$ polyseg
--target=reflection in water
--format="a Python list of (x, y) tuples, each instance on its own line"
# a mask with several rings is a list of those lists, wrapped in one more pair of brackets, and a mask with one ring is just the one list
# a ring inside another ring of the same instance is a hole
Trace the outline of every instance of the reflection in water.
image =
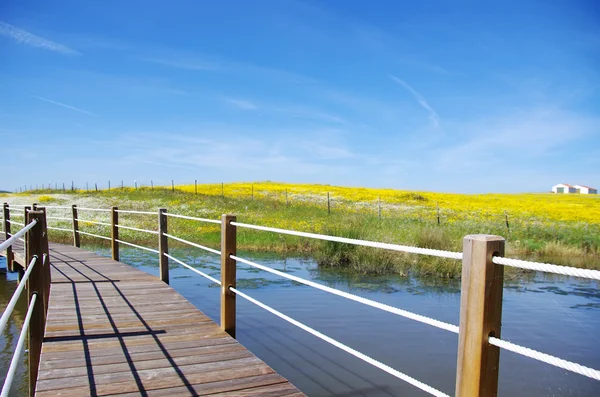
[[(352, 347), (453, 396), (456, 367), (457, 336), (453, 334), (387, 313), (239, 264), (237, 274), (237, 287), (278, 310)], [(321, 341), (244, 300), (238, 299), (237, 334), (241, 343), (310, 396), (420, 396), (424, 394), (413, 387)], [(505, 280), (502, 338), (595, 368), (600, 368), (600, 295), (597, 282), (553, 276), (528, 275), (524, 280)], [(280, 260), (274, 256), (239, 253), (258, 262), (289, 273), (377, 301), (454, 324), (458, 324), (460, 297), (460, 280), (390, 276), (368, 276), (320, 270), (311, 260), (295, 259)], [(499, 395), (510, 396), (595, 396), (600, 395), (600, 383), (508, 352), (501, 352)], [(184, 268), (172, 263), (170, 272), (172, 286), (215, 321), (219, 321), (219, 291), (215, 284)], [(220, 278), (220, 258), (197, 249), (172, 249), (172, 254), (216, 278)], [(121, 260), (158, 276), (158, 262), (156, 254), (121, 248)], [(99, 249), (100, 254), (109, 256), (109, 250)], [(7, 335), (1, 343), (10, 343)], [(8, 365), (3, 356), (1, 365)]]

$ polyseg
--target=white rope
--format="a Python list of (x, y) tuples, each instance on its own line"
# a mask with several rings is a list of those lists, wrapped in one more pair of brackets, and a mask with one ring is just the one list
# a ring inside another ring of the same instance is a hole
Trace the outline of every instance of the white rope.
[(137, 214), (152, 215), (156, 215), (159, 213), (157, 212), (142, 211), (128, 210), (116, 210), (116, 212), (120, 213)]
[(40, 205), (37, 207), (43, 208), (60, 209), (70, 209), (73, 207), (64, 206), (60, 206), (44, 205)]
[(76, 207), (77, 210), (91, 211), (106, 212), (111, 212), (111, 210), (109, 209), (104, 209), (90, 208)]
[(117, 223), (116, 227), (122, 229), (126, 229), (136, 231), (149, 233), (158, 235), (160, 233), (157, 231), (149, 230), (132, 227), (122, 225), (118, 225)]
[(600, 380), (600, 371), (585, 366), (543, 353), (503, 340), (493, 337), (489, 337), (489, 343), (493, 345), (536, 360), (582, 375), (596, 380)]
[(232, 259), (277, 275), (312, 287), (336, 295), (394, 314), (448, 331), (455, 333), (459, 333), (459, 327), (455, 325), (447, 323), (424, 316), (393, 307), (388, 305), (355, 295), (329, 287), (282, 272), (233, 255), (229, 255)]
[(196, 247), (215, 254), (220, 255), (221, 255), (221, 252), (217, 250), (198, 244), (189, 241), (166, 233), (162, 233), (166, 236), (180, 242)]
[(104, 226), (112, 226), (112, 224), (108, 223), (101, 222), (97, 221), (82, 219), (74, 219), (79, 222), (84, 222), (101, 225)]
[(59, 217), (55, 217), (47, 216), (46, 219), (59, 220), (63, 220), (72, 222), (72, 218)]
[(351, 244), (370, 247), (379, 248), (395, 251), (405, 252), (461, 260), (464, 255), (460, 252), (455, 252), (431, 249), (409, 246), (371, 241), (325, 235), (268, 227), (254, 225), (236, 222), (231, 222), (231, 225), (253, 229), (310, 238), (335, 242)]
[(552, 264), (535, 262), (521, 260), (502, 257), (493, 257), (492, 261), (496, 264), (514, 267), (537, 271), (553, 273), (563, 275), (572, 276), (591, 279), (600, 280), (600, 271), (596, 270), (584, 269), (566, 266), (561, 266)]
[(73, 230), (61, 228), (55, 227), (47, 226), (47, 229), (56, 230), (61, 231), (68, 232), (72, 233), (73, 231)]
[(8, 233), (6, 233), (7, 237), (8, 235), (12, 236), (0, 244), (0, 251), (2, 251), (13, 244), (14, 244), (15, 241), (19, 239), (27, 232), (36, 224), (37, 224), (37, 220), (35, 219), (22, 229), (16, 233), (12, 234)]
[(11, 214), (11, 217), (20, 217), (24, 218), (26, 216), (22, 213), (14, 213), (16, 214)]
[(90, 236), (107, 240), (111, 240), (111, 238), (103, 236), (90, 233), (86, 232), (85, 232), (78, 230), (77, 233), (85, 235)]
[(116, 242), (131, 246), (137, 248), (159, 254), (159, 252), (160, 251), (149, 248), (141, 246), (121, 240), (115, 239)]
[(32, 313), (36, 303), (37, 293), (34, 293), (32, 296), (25, 319), (23, 323), (23, 327), (19, 336), (18, 342), (10, 364), (10, 366), (5, 379), (0, 397), (8, 397), (10, 392), (11, 387), (18, 364), (21, 357), (24, 345), (25, 340), (27, 335), (27, 331), (30, 323)]
[(25, 240), (22, 238), (18, 238), (18, 240), (19, 240), (24, 243), (25, 243)]
[(14, 221), (9, 219), (10, 220), (6, 220), (8, 223), (17, 225), (24, 226), (24, 223)]
[(182, 215), (170, 213), (165, 212), (164, 215), (171, 217), (179, 218), (184, 219), (193, 220), (210, 223), (221, 224), (221, 220), (216, 220), (204, 218), (195, 217)]
[(221, 285), (221, 282), (215, 278), (207, 274), (192, 267), (180, 260), (166, 253), (164, 255), (168, 258), (189, 269), (206, 278), (219, 285)]
[(27, 267), (26, 271), (23, 276), (19, 283), (17, 288), (13, 294), (0, 319), (0, 334), (2, 334), (10, 316), (25, 286), (31, 272), (37, 261), (37, 255), (34, 255)]
[(15, 210), (10, 208), (11, 207), (18, 207), (23, 208), (31, 206), (29, 205), (25, 205), (13, 204), (9, 204), (9, 210), (11, 211)]
[(366, 362), (428, 393), (440, 397), (450, 397), (450, 396), (405, 374), (390, 367), (340, 342), (317, 331), (310, 327), (305, 325), (251, 297), (232, 287), (229, 287), (230, 290), (245, 299), (268, 311), (273, 314), (313, 335)]

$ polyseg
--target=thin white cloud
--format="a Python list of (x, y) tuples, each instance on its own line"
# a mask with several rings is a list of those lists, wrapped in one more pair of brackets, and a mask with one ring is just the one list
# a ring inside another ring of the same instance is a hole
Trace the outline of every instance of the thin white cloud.
[(233, 98), (228, 97), (224, 97), (223, 100), (228, 103), (240, 109), (245, 110), (254, 110), (258, 109), (258, 106), (254, 103), (248, 100)]
[(38, 96), (32, 96), (32, 97), (37, 99), (43, 101), (72, 110), (78, 112), (92, 116), (94, 116), (94, 114), (88, 111), (81, 109), (62, 103)]
[(66, 46), (46, 39), (21, 29), (0, 20), (0, 35), (13, 38), (16, 42), (43, 49), (67, 55), (75, 55), (80, 53)]
[(391, 75), (389, 77), (395, 82), (400, 85), (412, 94), (415, 98), (421, 107), (423, 107), (429, 114), (429, 118), (432, 123), (435, 127), (439, 127), (439, 117), (437, 113), (428, 103), (423, 96), (407, 83), (403, 80), (395, 76)]

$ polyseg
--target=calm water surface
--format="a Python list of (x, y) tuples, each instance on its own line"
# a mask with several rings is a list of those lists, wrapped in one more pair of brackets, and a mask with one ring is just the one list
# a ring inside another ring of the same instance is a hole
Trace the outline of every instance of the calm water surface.
[[(456, 367), (457, 335), (369, 307), (238, 264), (238, 289), (290, 316), (370, 356), (453, 396)], [(343, 352), (244, 300), (239, 297), (237, 338), (240, 342), (309, 396), (423, 396), (427, 394)], [(600, 368), (600, 290), (597, 282), (568, 278), (537, 275), (526, 281), (505, 283), (502, 333), (504, 339), (595, 368)], [(245, 257), (287, 272), (374, 300), (458, 325), (460, 294), (460, 283), (426, 279), (354, 276), (319, 270), (312, 261), (300, 259), (283, 260), (253, 253)], [(600, 396), (600, 383), (503, 350), (501, 354), (499, 396)], [(171, 286), (214, 320), (219, 321), (219, 289), (209, 281), (185, 268), (173, 265), (171, 269)], [(0, 340), (0, 377), (5, 375), (26, 308), (23, 303), (17, 309), (15, 319)], [(219, 257), (198, 250), (174, 250), (171, 254), (219, 278)], [(152, 274), (159, 275), (156, 255), (133, 249), (121, 249), (121, 260)], [(4, 308), (15, 286), (14, 275), (0, 275), (0, 297)], [(22, 390), (26, 390), (23, 367), (18, 378)], [(98, 253), (108, 256), (109, 250), (97, 249)]]

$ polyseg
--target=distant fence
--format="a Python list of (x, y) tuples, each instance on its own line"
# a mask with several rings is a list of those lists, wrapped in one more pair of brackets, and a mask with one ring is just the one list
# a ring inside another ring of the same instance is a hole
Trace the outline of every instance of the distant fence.
[[(48, 226), (49, 230), (72, 233), (74, 246), (80, 247), (81, 235), (110, 241), (113, 260), (119, 260), (119, 246), (125, 245), (158, 254), (160, 279), (169, 283), (169, 260), (175, 262), (221, 286), (221, 328), (235, 337), (236, 327), (236, 296), (241, 297), (322, 340), (436, 397), (449, 395), (364, 354), (268, 306), (236, 288), (236, 272), (238, 262), (314, 288), (381, 310), (454, 333), (458, 334), (458, 356), (455, 395), (464, 397), (479, 396), (496, 396), (498, 385), (500, 348), (600, 381), (600, 371), (512, 343), (501, 338), (502, 297), (505, 266), (596, 280), (600, 280), (600, 271), (504, 258), (505, 242), (503, 237), (490, 235), (468, 235), (463, 238), (463, 252), (453, 252), (319, 234), (241, 223), (232, 215), (223, 215), (220, 220), (168, 213), (165, 208), (155, 211), (121, 210), (117, 207), (107, 208), (85, 208), (73, 206), (45, 206), (49, 210), (70, 211), (71, 217), (50, 216), (46, 219), (68, 221), (73, 225), (71, 229)], [(237, 228), (244, 228), (263, 232), (284, 234), (300, 237), (458, 260), (462, 260), (462, 281), (459, 326), (444, 322), (342, 291), (274, 269), (237, 256)], [(178, 237), (168, 229), (168, 218), (176, 218), (221, 225), (221, 242), (219, 250)], [(219, 280), (169, 254), (169, 239), (221, 256), (221, 276)], [(118, 232), (122, 229), (157, 235), (157, 249), (139, 245), (121, 239)], [(151, 230), (122, 225), (118, 222), (120, 216), (157, 216), (157, 230)], [(110, 235), (93, 234), (80, 229), (80, 221), (110, 228)], [(109, 216), (111, 222), (103, 222), (81, 218), (79, 213), (102, 212)], [(11, 209), (8, 204), (4, 204), (4, 225), (7, 237), (11, 235), (10, 224), (17, 224), (11, 218)], [(37, 212), (25, 210), (29, 215)]]

